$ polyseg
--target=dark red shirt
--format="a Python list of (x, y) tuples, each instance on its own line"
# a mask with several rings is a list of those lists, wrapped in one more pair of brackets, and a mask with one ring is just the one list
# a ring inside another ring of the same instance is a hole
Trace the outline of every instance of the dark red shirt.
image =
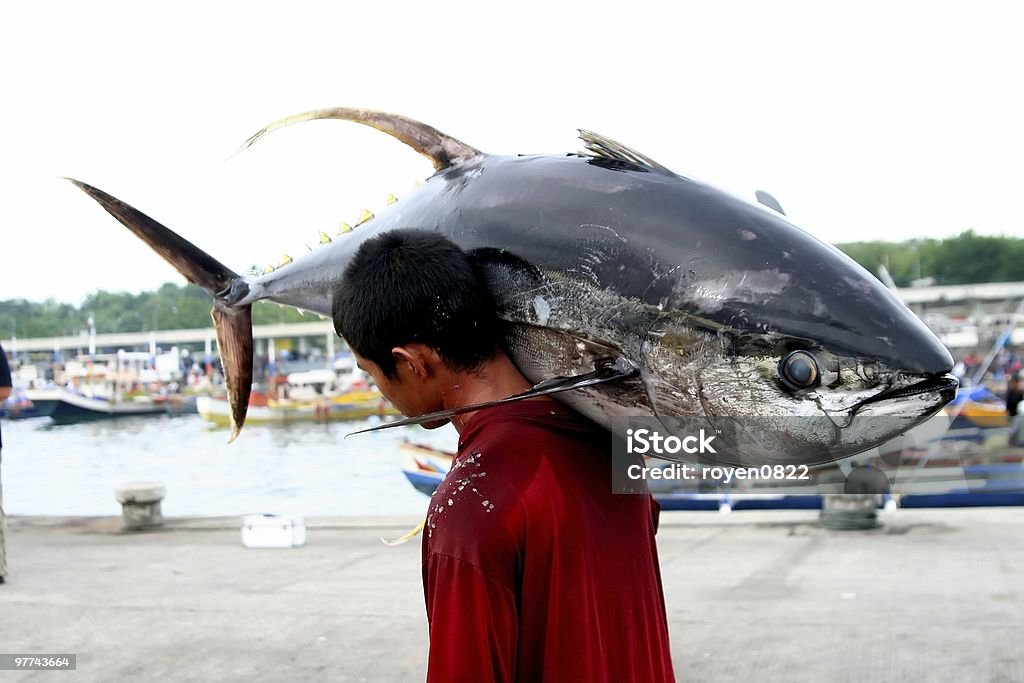
[(484, 410), (473, 416), (463, 432), (453, 467), (431, 499), (423, 539), (423, 575), (430, 640), (427, 681), (632, 681), (673, 681), (666, 615), (655, 540), (658, 508), (651, 495), (612, 494), (611, 436), (561, 404), (549, 399), (524, 401)]

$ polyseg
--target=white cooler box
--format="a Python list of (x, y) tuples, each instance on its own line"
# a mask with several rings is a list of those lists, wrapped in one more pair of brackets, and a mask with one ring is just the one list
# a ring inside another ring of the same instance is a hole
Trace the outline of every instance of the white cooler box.
[(306, 541), (306, 531), (303, 518), (298, 516), (274, 515), (263, 514), (243, 516), (241, 535), (243, 546), (253, 548), (283, 548), (303, 546)]

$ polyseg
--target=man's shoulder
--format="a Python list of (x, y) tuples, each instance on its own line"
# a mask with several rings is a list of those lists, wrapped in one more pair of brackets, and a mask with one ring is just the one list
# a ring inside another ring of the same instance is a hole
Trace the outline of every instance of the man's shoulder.
[(533, 401), (523, 401), (487, 409), (474, 416), (460, 440), (460, 450), (470, 450), (485, 446), (497, 452), (512, 451), (523, 451), (525, 447), (534, 447), (552, 444), (569, 444), (589, 447), (595, 445), (599, 448), (610, 444), (610, 438), (607, 432), (566, 406), (551, 399)]
[(443, 520), (446, 536), (454, 524), (459, 530), (460, 544), (467, 544), (467, 538), (492, 538), (494, 534), (516, 536), (525, 518), (535, 513), (536, 501), (549, 499), (553, 488), (573, 489), (581, 485), (573, 470), (601, 468), (600, 445), (605, 443), (593, 426), (567, 408), (549, 401), (528, 402), (524, 401), (477, 414), (464, 432), (451, 469), (435, 493), (430, 508), (427, 528), (439, 529)]

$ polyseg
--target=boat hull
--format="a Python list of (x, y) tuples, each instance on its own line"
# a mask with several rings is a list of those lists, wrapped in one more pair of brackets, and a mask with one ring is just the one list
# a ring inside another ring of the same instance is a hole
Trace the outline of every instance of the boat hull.
[[(365, 419), (372, 416), (396, 415), (397, 411), (379, 394), (374, 392), (352, 392), (351, 394), (311, 401), (270, 401), (264, 406), (250, 406), (246, 418), (246, 425), (262, 424), (266, 425), (305, 422), (327, 422)], [(202, 418), (220, 427), (230, 427), (230, 406), (225, 398), (200, 396), (196, 402), (197, 411)]]
[(46, 417), (50, 416), (60, 401), (63, 391), (51, 389), (44, 390), (36, 389), (29, 389), (19, 396), (19, 401), (14, 403), (0, 403), (0, 418), (12, 420)]
[(164, 408), (150, 401), (111, 401), (64, 392), (57, 401), (50, 415), (51, 419), (58, 424), (67, 424), (100, 419), (123, 417), (166, 414)]

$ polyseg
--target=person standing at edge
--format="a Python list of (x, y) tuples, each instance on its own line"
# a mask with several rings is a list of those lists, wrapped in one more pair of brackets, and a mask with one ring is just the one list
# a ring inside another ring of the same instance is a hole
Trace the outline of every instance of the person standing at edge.
[(1009, 445), (1013, 447), (1024, 446), (1024, 415), (1020, 411), (1020, 404), (1024, 398), (1024, 385), (1018, 373), (1014, 372), (1009, 378), (1006, 395), (1006, 404), (1011, 426), (1009, 440)]
[[(666, 613), (655, 539), (659, 508), (650, 495), (619, 495), (612, 492), (611, 435), (552, 398), (538, 397), (451, 417), (461, 439), (452, 468), (431, 499), (423, 531), (422, 570), (429, 634), (428, 681), (673, 681)], [(493, 302), (473, 261), (459, 247), (435, 233), (398, 229), (370, 239), (359, 247), (333, 297), (334, 327), (387, 398), (407, 417), (465, 406), (522, 393), (531, 386), (502, 349), (500, 325)], [(442, 426), (447, 419), (423, 424), (428, 429)]]
[[(7, 571), (5, 549), (5, 527), (6, 523), (3, 508), (2, 469), (2, 432), (0, 432), (0, 584), (4, 584)], [(4, 349), (0, 344), (0, 402), (4, 401), (9, 397), (12, 387), (12, 380), (9, 366)]]

